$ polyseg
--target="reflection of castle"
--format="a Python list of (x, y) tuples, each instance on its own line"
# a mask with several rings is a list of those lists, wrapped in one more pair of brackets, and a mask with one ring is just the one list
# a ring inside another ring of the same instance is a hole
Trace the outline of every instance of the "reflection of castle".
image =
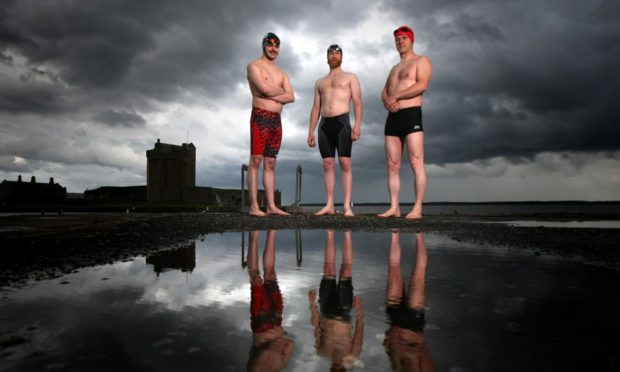
[(154, 253), (146, 257), (146, 263), (154, 266), (154, 270), (158, 276), (162, 272), (170, 270), (179, 270), (183, 272), (192, 272), (196, 265), (195, 254), (195, 242), (193, 242), (184, 247)]
[(33, 175), (30, 182), (22, 182), (22, 178), (20, 174), (17, 181), (11, 181), (5, 180), (0, 183), (0, 201), (7, 202), (17, 202), (21, 203), (36, 202), (61, 202), (66, 200), (66, 188), (61, 186), (57, 183), (54, 183), (54, 179), (50, 178), (49, 183), (37, 183), (35, 178)]

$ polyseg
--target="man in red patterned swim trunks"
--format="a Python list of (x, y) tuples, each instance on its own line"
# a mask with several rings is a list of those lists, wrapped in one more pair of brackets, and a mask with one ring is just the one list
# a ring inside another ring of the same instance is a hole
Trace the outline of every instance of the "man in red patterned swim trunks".
[[(247, 67), (247, 76), (252, 96), (251, 133), (251, 154), (248, 171), (248, 187), (250, 199), (250, 215), (261, 217), (271, 214), (278, 215), (287, 215), (289, 214), (276, 206), (274, 198), (275, 182), (275, 168), (276, 158), (280, 147), (282, 134), (281, 119), (280, 115), (284, 104), (294, 102), (294, 94), (287, 74), (276, 65), (275, 60), (279, 54), (280, 40), (274, 33), (267, 33), (262, 40), (263, 53), (261, 57), (249, 63)], [(263, 181), (267, 202), (266, 213), (260, 210), (257, 198), (258, 190), (258, 174), (260, 165), (264, 159)]]

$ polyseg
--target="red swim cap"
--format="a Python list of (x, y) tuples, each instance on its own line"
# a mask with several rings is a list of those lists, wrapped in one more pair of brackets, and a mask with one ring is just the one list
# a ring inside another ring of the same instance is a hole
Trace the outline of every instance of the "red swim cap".
[(413, 30), (409, 27), (405, 25), (396, 29), (393, 33), (395, 37), (401, 35), (405, 35), (410, 38), (410, 39), (413, 44), (414, 40), (414, 34)]

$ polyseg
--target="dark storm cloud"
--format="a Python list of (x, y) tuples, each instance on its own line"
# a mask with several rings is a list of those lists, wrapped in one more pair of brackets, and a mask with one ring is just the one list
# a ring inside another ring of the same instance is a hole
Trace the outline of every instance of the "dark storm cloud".
[(143, 127), (146, 123), (143, 117), (135, 113), (129, 112), (123, 112), (110, 110), (99, 113), (93, 119), (98, 122), (113, 127), (119, 126), (124, 127)]
[[(187, 1), (172, 2), (160, 0), (129, 2), (118, 0), (83, 2), (62, 0), (42, 1), (27, 0), (4, 3), (0, 16), (0, 50), (8, 60), (7, 50), (24, 56), (30, 66), (49, 65), (57, 69), (62, 80), (72, 87), (87, 90), (108, 90), (116, 92), (119, 101), (134, 95), (142, 95), (164, 101), (174, 100), (180, 92), (189, 89), (203, 89), (206, 94), (216, 97), (227, 92), (234, 83), (245, 80), (245, 66), (249, 49), (254, 51), (257, 58), (260, 54), (260, 35), (248, 32), (257, 24), (278, 24), (294, 27), (301, 17), (315, 14), (325, 22), (345, 16), (345, 9), (336, 14), (330, 1), (322, 1), (304, 5), (278, 2), (262, 2), (228, 1), (224, 4), (211, 2), (199, 3)], [(289, 68), (298, 63), (288, 55), (280, 61)], [(292, 41), (283, 37), (283, 41), (291, 45)]]
[[(119, 0), (4, 0), (0, 7), (0, 115), (12, 128), (0, 141), (4, 164), (11, 164), (14, 155), (32, 161), (50, 159), (69, 165), (79, 157), (51, 153), (64, 147), (89, 149), (104, 142), (126, 142), (126, 138), (100, 138), (103, 125), (92, 125), (92, 121), (129, 131), (142, 128), (149, 144), (169, 123), (145, 123), (150, 113), (183, 110), (184, 103), (210, 109), (238, 107), (237, 97), (229, 98), (240, 85), (247, 89), (246, 64), (261, 55), (260, 39), (266, 31), (292, 30), (295, 34), (281, 32), (282, 49), (277, 62), (290, 76), (298, 100), (284, 109), (288, 122), (307, 127), (314, 81), (329, 71), (326, 63), (318, 76), (309, 76), (307, 66), (319, 60), (324, 63), (324, 54), (301, 50), (295, 35), (307, 35), (309, 39), (329, 45), (347, 32), (361, 30), (345, 47), (343, 69), (357, 73), (363, 86), (364, 120), (362, 139), (355, 146), (356, 163), (367, 166), (356, 174), (361, 183), (371, 169), (384, 169), (382, 129), (386, 114), (379, 97), (389, 69), (384, 61), (398, 62), (390, 31), (405, 22), (416, 28), (416, 51), (426, 53), (433, 61), (433, 78), (424, 102), (426, 161), (433, 164), (480, 162), (499, 156), (515, 163), (530, 161), (544, 151), (591, 152), (620, 150), (613, 128), (620, 118), (615, 96), (620, 83), (615, 61), (620, 59), (619, 35), (620, 3), (609, 1), (580, 2), (572, 0), (505, 2), (478, 0), (467, 2), (452, 0), (411, 2), (406, 0), (285, 2), (277, 0), (250, 2), (243, 0), (212, 2), (149, 0), (138, 2)], [(41, 153), (43, 135), (57, 136), (44, 142), (62, 144), (46, 153)], [(300, 142), (285, 144), (296, 151), (307, 150), (304, 137)], [(377, 16), (393, 20), (393, 24), (368, 18), (378, 9)], [(98, 155), (79, 154), (90, 163), (97, 163)], [(130, 144), (136, 153), (142, 154), (145, 146)], [(292, 171), (294, 166), (281, 163), (282, 170)], [(86, 134), (73, 139), (73, 130)], [(106, 162), (120, 165), (121, 158)], [(188, 125), (180, 119), (176, 126)], [(12, 164), (0, 168), (8, 171)]]
[(614, 151), (620, 149), (620, 142), (611, 140), (620, 112), (613, 93), (620, 87), (620, 76), (617, 72), (616, 61), (620, 60), (620, 48), (616, 42), (620, 37), (620, 29), (617, 25), (620, 9), (618, 5), (608, 1), (586, 3), (557, 1), (546, 3), (532, 2), (428, 2), (418, 3), (386, 1), (386, 7), (396, 7), (412, 16), (410, 20), (418, 32), (416, 43), (424, 43), (433, 62), (433, 79), (427, 95), (429, 106), (425, 111), (427, 122), (427, 158), (434, 163), (463, 162), (501, 156), (511, 159), (531, 158), (542, 151), (577, 151), (581, 152)]

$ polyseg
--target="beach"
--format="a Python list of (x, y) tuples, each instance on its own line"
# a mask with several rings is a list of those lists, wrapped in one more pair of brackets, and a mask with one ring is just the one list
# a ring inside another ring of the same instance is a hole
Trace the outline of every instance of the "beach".
[[(406, 232), (417, 231), (442, 234), (458, 241), (501, 246), (526, 250), (534, 255), (549, 254), (573, 257), (586, 263), (615, 270), (620, 270), (620, 255), (616, 245), (620, 238), (620, 229), (598, 228), (561, 228), (534, 226), (522, 227), (500, 222), (529, 217), (519, 216), (478, 216), (442, 215), (428, 216), (420, 221), (412, 221), (401, 218), (379, 218), (373, 215), (362, 214), (350, 219), (341, 215), (317, 217), (307, 213), (293, 214), (289, 217), (275, 217), (257, 218), (238, 213), (82, 213), (58, 215), (17, 215), (0, 217), (0, 286), (20, 286), (31, 280), (54, 278), (81, 268), (110, 263), (180, 246), (190, 241), (203, 238), (208, 234), (250, 230), (298, 230), (329, 229), (373, 232), (395, 229)], [(554, 220), (585, 219), (581, 216), (553, 216)], [(538, 221), (545, 216), (536, 216)]]

